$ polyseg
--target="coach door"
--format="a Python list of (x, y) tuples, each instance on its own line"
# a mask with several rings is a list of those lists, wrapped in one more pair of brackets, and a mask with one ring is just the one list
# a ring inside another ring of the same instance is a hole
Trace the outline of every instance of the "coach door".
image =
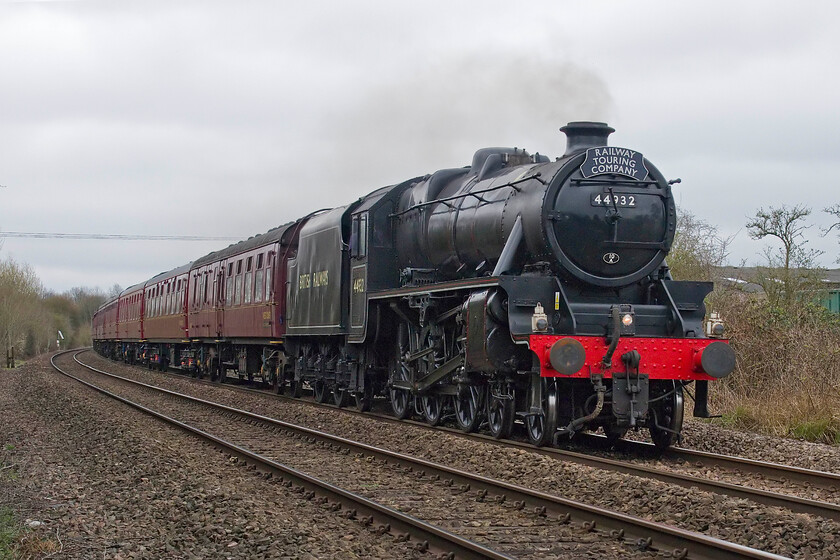
[(368, 249), (368, 213), (364, 212), (353, 216), (352, 223), (350, 245), (350, 342), (362, 342), (365, 337), (365, 330), (367, 310), (367, 283)]
[[(222, 337), (224, 332), (224, 311), (226, 303), (226, 298), (229, 298), (232, 293), (230, 287), (226, 285), (225, 269), (226, 265), (225, 261), (222, 261), (217, 269), (214, 281), (215, 287), (214, 293), (215, 299), (215, 332), (217, 337)], [(233, 279), (230, 275), (228, 278)]]

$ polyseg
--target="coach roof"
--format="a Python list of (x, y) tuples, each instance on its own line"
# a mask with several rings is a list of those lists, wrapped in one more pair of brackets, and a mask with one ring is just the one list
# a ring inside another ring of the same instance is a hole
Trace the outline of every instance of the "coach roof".
[(288, 229), (293, 226), (296, 222), (290, 222), (269, 230), (265, 233), (253, 236), (243, 241), (231, 245), (224, 249), (210, 253), (198, 259), (192, 263), (192, 268), (197, 268), (201, 266), (263, 246), (272, 244), (280, 241)]

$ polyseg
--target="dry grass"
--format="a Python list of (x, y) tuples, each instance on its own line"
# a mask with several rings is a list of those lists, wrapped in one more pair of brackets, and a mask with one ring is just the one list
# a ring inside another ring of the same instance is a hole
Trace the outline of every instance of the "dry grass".
[(840, 318), (813, 304), (798, 304), (792, 309), (773, 308), (765, 299), (733, 291), (716, 293), (710, 307), (722, 313), (737, 357), (736, 371), (713, 390), (713, 408), (724, 413), (724, 422), (736, 426), (781, 435), (828, 443), (840, 444)]

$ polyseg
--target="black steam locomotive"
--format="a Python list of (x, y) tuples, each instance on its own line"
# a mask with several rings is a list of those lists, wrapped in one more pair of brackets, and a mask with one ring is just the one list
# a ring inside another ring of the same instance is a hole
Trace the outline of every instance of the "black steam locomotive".
[(648, 427), (656, 446), (667, 447), (679, 436), (683, 417), (683, 386), (696, 383), (695, 415), (706, 416), (707, 380), (727, 376), (734, 367), (734, 353), (718, 332), (704, 332), (704, 299), (713, 289), (712, 283), (672, 281), (664, 261), (675, 235), (676, 213), (670, 184), (640, 152), (606, 145), (613, 129), (602, 123), (574, 122), (561, 129), (568, 137), (567, 153), (555, 160), (513, 148), (479, 149), (468, 167), (442, 170), (375, 191), (352, 204), (310, 217), (301, 229), (296, 255), (288, 262), (288, 309), (285, 348), (291, 359), (285, 375), (298, 395), (303, 382), (312, 385), (317, 400), (326, 400), (331, 392), (339, 405), (352, 395), (364, 410), (376, 394), (388, 395), (395, 415), (403, 419), (415, 413), (435, 425), (451, 413), (462, 430), (473, 431), (484, 424), (495, 437), (507, 437), (519, 419), (532, 443), (542, 445), (555, 438), (601, 427), (610, 438), (618, 438), (631, 428)]
[(352, 397), (361, 410), (369, 409), (375, 396), (386, 396), (399, 419), (417, 414), (433, 425), (451, 416), (465, 432), (485, 427), (495, 437), (506, 438), (519, 421), (536, 446), (588, 429), (602, 429), (609, 438), (618, 438), (630, 429), (648, 428), (657, 447), (668, 447), (680, 434), (683, 416), (683, 388), (695, 383), (695, 416), (707, 416), (708, 381), (728, 375), (734, 367), (734, 354), (722, 337), (722, 324), (704, 323), (704, 298), (712, 291), (712, 283), (672, 281), (664, 261), (675, 235), (676, 213), (670, 184), (640, 152), (606, 145), (613, 129), (602, 123), (574, 122), (561, 129), (568, 137), (566, 154), (554, 160), (513, 147), (477, 150), (469, 167), (443, 170), (374, 191), (349, 205), (315, 213), (131, 287), (101, 309), (94, 319), (94, 346), (103, 354), (162, 367), (174, 365), (222, 380), (232, 371), (244, 379), (258, 377), (298, 397), (307, 384), (318, 400), (345, 406)]

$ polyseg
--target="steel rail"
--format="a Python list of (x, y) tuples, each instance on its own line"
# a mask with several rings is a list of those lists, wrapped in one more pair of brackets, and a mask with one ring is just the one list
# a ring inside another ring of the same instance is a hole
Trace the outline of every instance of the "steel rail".
[[(361, 517), (362, 524), (370, 525), (375, 521), (380, 522), (379, 531), (392, 533), (399, 540), (408, 540), (410, 535), (420, 536), (420, 549), (430, 549), (439, 553), (448, 554), (450, 558), (511, 560), (510, 556), (500, 553), (469, 540), (321, 480), (194, 427), (167, 416), (81, 379), (61, 369), (55, 362), (56, 357), (75, 350), (56, 353), (50, 360), (56, 371), (84, 385), (162, 421), (194, 435), (233, 455), (254, 465), (259, 469), (278, 477), (287, 486), (297, 486), (308, 492), (323, 496), (347, 509), (349, 518)], [(91, 370), (120, 379), (137, 383), (96, 369), (81, 363), (73, 356), (77, 363)]]
[[(704, 491), (747, 499), (765, 505), (780, 507), (793, 511), (840, 521), (840, 505), (721, 481), (712, 480), (699, 476), (678, 473), (623, 461), (553, 447), (537, 447), (530, 444), (513, 440), (498, 440), (489, 435), (479, 434), (467, 434), (456, 429), (445, 427), (437, 428), (458, 436), (499, 446), (518, 449), (594, 468), (654, 479), (667, 483), (688, 488), (695, 487)], [(423, 428), (431, 428), (421, 422), (409, 421)]]
[[(732, 483), (712, 480), (699, 476), (683, 474), (604, 457), (552, 447), (537, 447), (527, 443), (514, 440), (498, 440), (489, 435), (464, 432), (460, 430), (444, 426), (433, 427), (421, 421), (401, 420), (384, 414), (372, 412), (361, 413), (356, 411), (341, 409), (331, 404), (302, 400), (249, 387), (225, 384), (226, 388), (343, 412), (349, 414), (359, 414), (382, 421), (397, 424), (406, 423), (423, 429), (443, 431), (467, 439), (504, 447), (514, 448), (594, 468), (654, 479), (687, 488), (695, 487), (701, 490), (750, 500), (765, 505), (780, 507), (799, 513), (819, 516), (840, 522), (840, 505)], [(662, 455), (652, 444), (621, 439), (616, 448), (638, 455), (662, 457), (697, 462), (730, 470), (752, 472), (780, 482), (793, 481), (836, 492), (840, 487), (840, 474), (830, 473), (737, 457), (721, 455), (683, 448), (671, 448)], [(604, 436), (585, 434), (588, 440), (602, 446), (607, 440)], [(220, 384), (192, 377), (192, 381), (215, 386)], [(168, 372), (161, 372), (184, 380), (185, 375)]]
[[(679, 447), (671, 447), (660, 456), (667, 458), (676, 459), (692, 462), (701, 462), (706, 465), (716, 466), (729, 470), (738, 470), (759, 474), (782, 481), (792, 481), (817, 487), (836, 492), (840, 492), (840, 474), (803, 468), (775, 463)], [(655, 448), (652, 444), (627, 440), (620, 440), (616, 448), (636, 454), (655, 452)]]
[(580, 520), (584, 529), (592, 531), (599, 526), (605, 527), (609, 536), (635, 546), (669, 553), (676, 558), (699, 558), (713, 560), (744, 559), (779, 559), (784, 557), (694, 532), (556, 496), (532, 489), (380, 448), (309, 428), (144, 383), (107, 372), (81, 362), (74, 356), (78, 364), (95, 372), (128, 383), (191, 402), (201, 404), (274, 426), (296, 434), (300, 437), (371, 456), (379, 460), (396, 464), (408, 470), (416, 471), (424, 476), (438, 477), (452, 484), (459, 484), (463, 491), (479, 490), (479, 499), (494, 499), (501, 502), (512, 500), (517, 508), (531, 507), (540, 515), (555, 515), (568, 523), (573, 517)]

